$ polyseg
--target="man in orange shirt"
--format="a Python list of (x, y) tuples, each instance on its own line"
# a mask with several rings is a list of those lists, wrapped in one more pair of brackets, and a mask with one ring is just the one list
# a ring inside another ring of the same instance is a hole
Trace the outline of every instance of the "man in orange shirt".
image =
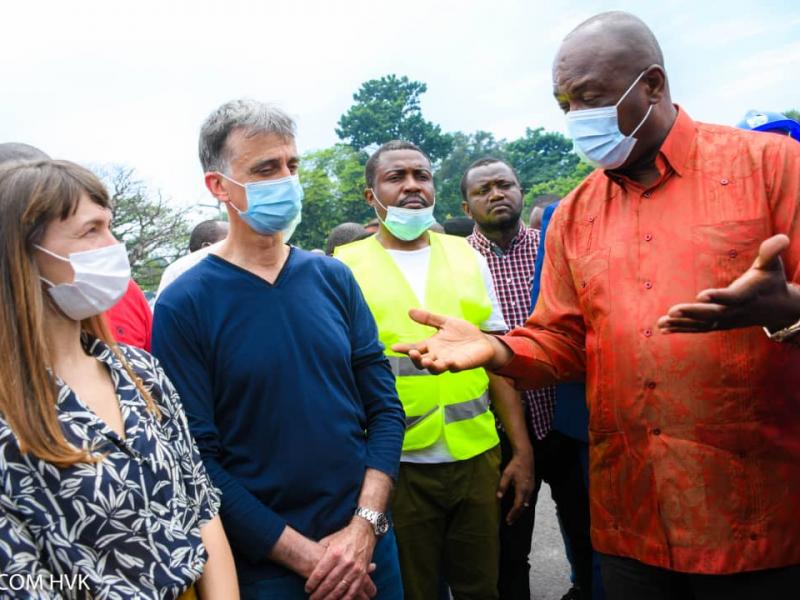
[(483, 366), (513, 379), (519, 388), (541, 387), (559, 380), (586, 380), (590, 413), (590, 496), (593, 544), (603, 555), (604, 582), (610, 599), (795, 598), (800, 585), (800, 520), (796, 515), (800, 490), (800, 267), (800, 145), (791, 139), (696, 122), (671, 101), (660, 48), (648, 26), (630, 14), (614, 12), (598, 15), (578, 26), (563, 42), (554, 63), (554, 90), (577, 151), (599, 168), (563, 200), (549, 227), (539, 302), (526, 325), (502, 337), (485, 335), (463, 321), (414, 310), (411, 317), (440, 331), (422, 343), (394, 346), (432, 373)]

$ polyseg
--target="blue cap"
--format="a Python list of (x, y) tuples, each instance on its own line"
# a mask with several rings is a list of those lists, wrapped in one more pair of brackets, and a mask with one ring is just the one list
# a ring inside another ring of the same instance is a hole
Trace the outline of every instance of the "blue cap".
[(800, 123), (787, 117), (781, 113), (755, 110), (751, 110), (746, 113), (744, 117), (737, 125), (738, 128), (749, 130), (782, 133), (787, 134), (794, 139), (800, 141)]

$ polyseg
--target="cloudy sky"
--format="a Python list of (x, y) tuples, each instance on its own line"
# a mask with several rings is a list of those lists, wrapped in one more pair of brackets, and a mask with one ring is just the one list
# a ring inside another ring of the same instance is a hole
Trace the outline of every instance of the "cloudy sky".
[(0, 141), (24, 141), (40, 147), (52, 155), (88, 164), (119, 163), (135, 168), (142, 179), (181, 205), (208, 202), (196, 153), (197, 133), (202, 120), (216, 106), (233, 97), (248, 96), (278, 103), (298, 119), (300, 151), (322, 148), (336, 142), (335, 125), (363, 81), (392, 73), (427, 82), (428, 91), (423, 98), (423, 113), (446, 131), (489, 130), (497, 137), (516, 138), (529, 126), (563, 131), (563, 118), (551, 96), (551, 62), (561, 38), (582, 20), (605, 9), (631, 10), (651, 25), (664, 50), (673, 97), (696, 119), (733, 124), (750, 108), (779, 111), (800, 106), (800, 3), (791, 0), (730, 1), (670, 0), (649, 1), (535, 0), (401, 0), (396, 2), (348, 0), (175, 1), (69, 0), (4, 2), (0, 52)]

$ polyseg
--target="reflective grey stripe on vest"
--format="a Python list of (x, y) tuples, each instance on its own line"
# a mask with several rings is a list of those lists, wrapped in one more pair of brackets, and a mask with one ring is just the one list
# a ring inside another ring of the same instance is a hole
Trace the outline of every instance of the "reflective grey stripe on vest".
[(434, 407), (422, 415), (416, 416), (406, 416), (406, 429), (409, 429), (418, 423), (434, 413), (435, 413), (439, 406), (434, 406)]
[(421, 370), (416, 367), (411, 359), (405, 356), (388, 356), (388, 358), (392, 371), (395, 376), (407, 376), (430, 375), (429, 371), (426, 368)]
[(488, 392), (484, 392), (481, 396), (475, 399), (445, 406), (444, 408), (445, 414), (444, 413), (445, 424), (456, 422), (473, 418), (485, 413), (489, 408), (490, 403)]

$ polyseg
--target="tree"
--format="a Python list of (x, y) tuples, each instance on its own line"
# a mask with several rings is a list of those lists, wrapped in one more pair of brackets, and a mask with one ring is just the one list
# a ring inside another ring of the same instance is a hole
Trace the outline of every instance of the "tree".
[(338, 144), (332, 147), (305, 154), (301, 162), (300, 178), (304, 191), (302, 221), (292, 238), (292, 242), (307, 249), (322, 248), (331, 229), (341, 223), (350, 221), (364, 224), (375, 216), (374, 212), (366, 203), (363, 197), (365, 155), (344, 144)]
[(453, 142), (451, 152), (441, 161), (435, 175), (437, 205), (436, 212), (438, 219), (442, 221), (450, 217), (462, 215), (460, 183), (463, 174), (470, 164), (481, 157), (492, 156), (501, 159), (505, 158), (504, 141), (497, 141), (491, 133), (483, 131), (478, 131), (471, 134), (457, 132), (452, 135)]
[(579, 163), (579, 158), (573, 151), (571, 141), (558, 132), (548, 132), (541, 128), (527, 128), (524, 136), (508, 143), (504, 148), (507, 159), (517, 172), (523, 190), (530, 190), (535, 184), (571, 176)]
[(789, 118), (795, 121), (800, 122), (800, 111), (799, 111), (795, 109), (786, 110), (783, 114)]
[(392, 139), (400, 139), (413, 142), (425, 151), (434, 162), (447, 156), (453, 143), (449, 135), (442, 133), (440, 126), (424, 119), (421, 112), (420, 96), (428, 90), (426, 84), (393, 74), (364, 82), (353, 97), (355, 102), (339, 120), (336, 132), (339, 138), (358, 151), (374, 144), (380, 145)]
[(113, 219), (112, 232), (119, 241), (125, 243), (131, 265), (133, 278), (144, 290), (154, 290), (157, 286), (163, 269), (173, 260), (186, 252), (190, 232), (187, 216), (190, 209), (186, 207), (175, 207), (158, 192), (152, 193), (145, 184), (135, 177), (134, 170), (117, 164), (100, 168), (98, 174), (105, 182), (111, 198), (113, 209)]
[(570, 174), (534, 184), (525, 195), (525, 206), (530, 207), (534, 198), (538, 196), (552, 194), (562, 198), (580, 184), (594, 169), (588, 164), (583, 162), (579, 162)]

